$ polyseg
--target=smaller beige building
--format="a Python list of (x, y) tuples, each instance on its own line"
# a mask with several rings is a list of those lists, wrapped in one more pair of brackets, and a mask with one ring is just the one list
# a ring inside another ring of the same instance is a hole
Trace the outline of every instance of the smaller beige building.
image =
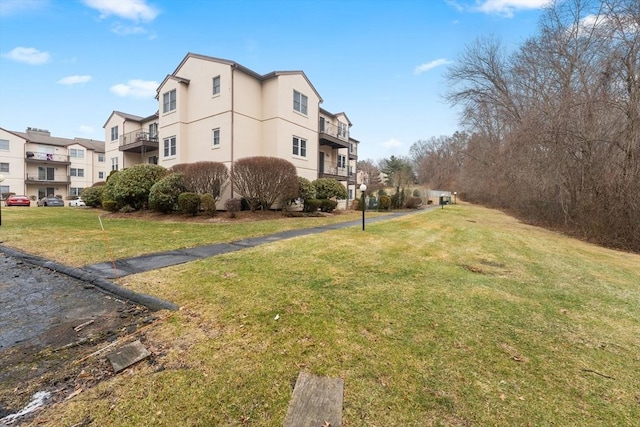
[(24, 132), (12, 131), (0, 128), (0, 172), (5, 178), (1, 185), (0, 190), (3, 194), (11, 193), (29, 196), (33, 199), (49, 196), (57, 196), (68, 199), (79, 196), (84, 188), (92, 186), (96, 181), (105, 181), (108, 171), (104, 150), (104, 142), (80, 138), (69, 139), (51, 136), (48, 130), (29, 128)]

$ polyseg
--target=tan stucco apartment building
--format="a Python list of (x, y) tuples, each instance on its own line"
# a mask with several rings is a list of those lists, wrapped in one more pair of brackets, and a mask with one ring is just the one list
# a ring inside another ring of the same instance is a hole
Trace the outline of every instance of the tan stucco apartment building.
[(4, 178), (0, 188), (2, 194), (12, 193), (29, 196), (33, 199), (49, 196), (58, 196), (66, 199), (81, 195), (83, 188), (89, 187), (96, 182), (105, 180), (109, 170), (105, 159), (104, 142), (80, 138), (63, 138), (51, 136), (50, 131), (28, 127), (25, 132), (13, 131), (0, 128), (0, 173)]
[[(168, 75), (157, 89), (158, 111), (150, 116), (143, 117), (117, 111), (112, 112), (105, 124), (105, 153), (109, 170), (117, 170), (143, 163), (158, 164), (168, 168), (177, 164), (205, 161), (221, 162), (229, 168), (237, 159), (253, 156), (268, 156), (286, 159), (295, 165), (299, 176), (312, 180), (319, 178), (336, 178), (347, 188), (350, 200), (355, 196), (357, 150), (359, 142), (350, 137), (349, 130), (352, 125), (345, 113), (333, 114), (321, 108), (322, 99), (303, 71), (277, 71), (262, 75), (232, 61), (192, 53), (188, 53), (172, 74)], [(230, 187), (222, 199), (235, 196)], [(343, 208), (347, 201), (342, 201)]]

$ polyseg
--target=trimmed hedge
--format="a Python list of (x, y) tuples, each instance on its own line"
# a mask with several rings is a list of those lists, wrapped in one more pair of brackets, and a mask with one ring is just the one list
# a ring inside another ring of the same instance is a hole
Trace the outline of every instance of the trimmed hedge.
[(183, 213), (188, 214), (197, 215), (200, 207), (200, 197), (197, 193), (185, 192), (178, 195), (178, 202), (179, 210)]

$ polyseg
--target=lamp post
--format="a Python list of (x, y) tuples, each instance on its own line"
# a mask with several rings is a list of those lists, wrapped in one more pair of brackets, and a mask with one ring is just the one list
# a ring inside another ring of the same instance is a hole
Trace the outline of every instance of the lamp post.
[(456, 204), (456, 200), (457, 192), (454, 191), (453, 195), (454, 193), (454, 204)]
[(362, 215), (362, 229), (364, 232), (365, 228), (365, 216), (366, 196), (366, 192), (367, 186), (363, 182), (360, 186), (361, 194)]
[[(2, 192), (3, 191), (0, 191), (0, 227), (2, 224), (1, 208)], [(0, 174), (0, 183), (2, 183), (3, 182), (5, 178), (4, 176)]]
[(444, 200), (445, 195), (443, 194), (442, 193), (440, 197), (441, 209), (444, 209), (445, 199)]

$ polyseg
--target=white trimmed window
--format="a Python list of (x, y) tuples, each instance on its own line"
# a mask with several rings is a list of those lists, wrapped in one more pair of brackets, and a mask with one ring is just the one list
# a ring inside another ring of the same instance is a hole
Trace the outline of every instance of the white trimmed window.
[(83, 189), (82, 187), (70, 187), (70, 191), (69, 195), (74, 196), (81, 196)]
[(337, 159), (337, 167), (340, 168), (346, 168), (346, 156), (338, 154)]
[(220, 128), (217, 128), (212, 130), (212, 146), (215, 148), (220, 146)]
[(115, 141), (118, 140), (118, 126), (115, 126), (111, 127), (111, 141)]
[(85, 159), (84, 158), (84, 150), (80, 149), (70, 149), (69, 152), (71, 158)]
[(308, 100), (307, 96), (306, 96), (299, 92), (295, 90), (293, 92), (293, 106), (294, 110), (299, 112), (305, 115), (307, 115), (307, 108)]
[(118, 157), (114, 157), (112, 158), (111, 159), (111, 170), (113, 171), (117, 171), (118, 169)]
[(98, 162), (102, 162), (101, 163), (105, 162), (105, 155), (103, 154), (98, 154)]
[(98, 179), (104, 179), (104, 172), (100, 171), (102, 172), (98, 172)]
[(71, 168), (70, 171), (70, 176), (75, 177), (84, 177), (84, 169), (80, 168)]
[(175, 89), (170, 91), (163, 94), (163, 113), (168, 113), (166, 112), (174, 111), (176, 108), (176, 91)]
[(220, 86), (221, 80), (220, 76), (217, 76), (213, 78), (213, 95), (216, 95), (220, 94), (220, 90), (221, 88)]
[(5, 173), (9, 173), (10, 170), (9, 163), (5, 163), (4, 162), (0, 163), (0, 172)]
[(293, 140), (292, 149), (293, 156), (306, 157), (306, 147), (307, 141), (303, 139), (294, 136), (292, 142)]
[(165, 157), (169, 157), (174, 156), (177, 154), (177, 150), (176, 137), (171, 137), (163, 140), (163, 156)]
[(0, 139), (0, 150), (8, 151), (9, 149), (9, 140)]

